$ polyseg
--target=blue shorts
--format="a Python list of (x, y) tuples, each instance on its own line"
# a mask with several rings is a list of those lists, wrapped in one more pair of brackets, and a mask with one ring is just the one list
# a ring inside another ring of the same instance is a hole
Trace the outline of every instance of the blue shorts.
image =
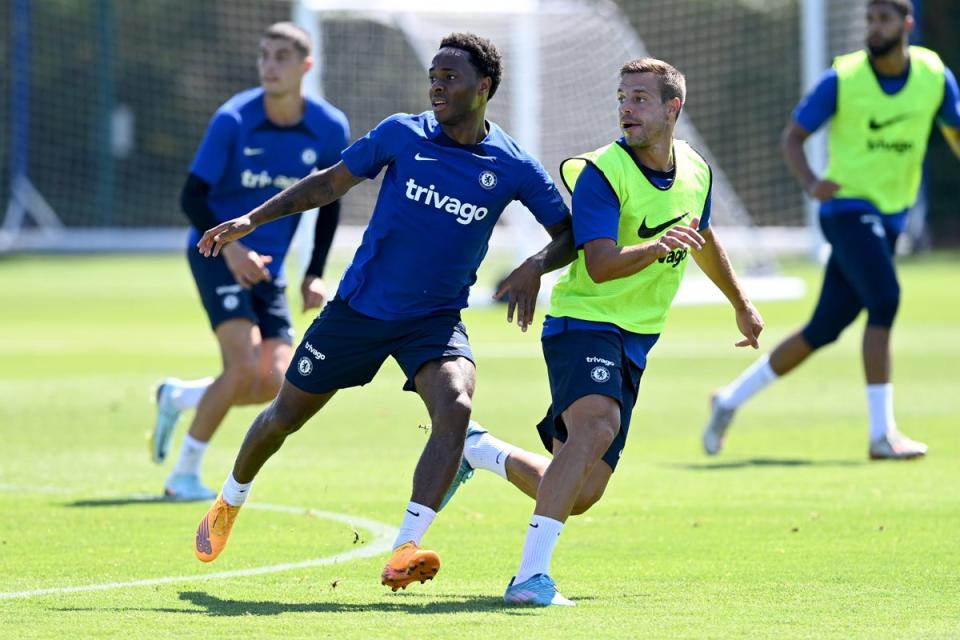
[(888, 216), (864, 209), (863, 211), (847, 211), (821, 216), (820, 223), (825, 237), (831, 245), (831, 255), (826, 265), (821, 293), (813, 316), (803, 331), (804, 340), (813, 348), (817, 349), (837, 339), (842, 331), (853, 322), (865, 307), (868, 313), (868, 324), (881, 327), (891, 327), (899, 305), (900, 289), (894, 263), (895, 244), (903, 223), (903, 214)]
[(620, 406), (620, 430), (601, 459), (615, 470), (625, 445), (632, 412), (636, 402), (639, 385), (644, 369), (639, 368), (625, 355), (622, 336), (617, 333), (601, 331), (571, 330), (542, 338), (542, 345), (548, 371), (552, 402), (545, 417), (537, 426), (541, 440), (548, 451), (553, 453), (553, 438), (565, 442), (567, 438), (567, 430), (561, 414), (577, 400), (589, 395), (603, 395), (613, 398)]
[(214, 330), (224, 321), (237, 318), (246, 318), (259, 327), (262, 339), (279, 339), (289, 344), (293, 342), (292, 320), (285, 293), (286, 283), (282, 278), (256, 284), (247, 290), (238, 284), (222, 256), (205, 258), (194, 248), (187, 248), (188, 261), (211, 326)]
[(404, 390), (415, 391), (414, 378), (421, 367), (428, 362), (448, 357), (463, 357), (474, 361), (465, 327), (457, 311), (437, 312), (426, 317), (402, 320), (383, 320), (367, 316), (354, 310), (342, 299), (336, 298), (327, 304), (309, 328), (297, 349), (286, 373), (286, 380), (303, 391), (319, 394), (365, 384), (371, 381), (388, 356), (393, 356), (407, 377)]

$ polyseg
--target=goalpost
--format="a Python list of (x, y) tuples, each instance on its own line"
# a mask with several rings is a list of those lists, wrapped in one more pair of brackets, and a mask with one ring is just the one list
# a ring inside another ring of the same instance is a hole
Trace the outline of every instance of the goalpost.
[[(582, 0), (486, 0), (481, 3), (451, 3), (442, 7), (428, 0), (408, 0), (402, 4), (380, 0), (299, 0), (294, 4), (293, 19), (313, 35), (320, 60), (305, 84), (314, 95), (322, 95), (347, 112), (356, 136), (395, 111), (422, 112), (426, 103), (426, 70), (442, 37), (453, 31), (472, 31), (494, 40), (504, 57), (504, 84), (488, 107), (488, 117), (500, 124), (543, 164), (559, 183), (559, 163), (570, 155), (602, 146), (620, 135), (614, 99), (618, 70), (626, 60), (651, 55), (613, 2), (586, 2)], [(804, 292), (800, 280), (779, 276), (776, 264), (777, 236), (784, 245), (803, 241), (804, 231), (762, 231), (753, 225), (750, 215), (689, 116), (682, 115), (676, 133), (709, 159), (714, 170), (713, 220), (754, 298), (796, 298)], [(491, 250), (511, 253), (518, 261), (542, 247), (549, 237), (522, 206), (516, 203), (507, 209), (491, 241)], [(372, 209), (376, 184), (352, 191), (344, 204), (346, 217), (353, 217), (352, 208)], [(720, 299), (694, 277), (677, 296), (679, 302)], [(374, 104), (367, 98), (382, 92), (392, 99)], [(490, 297), (485, 290), (474, 297), (476, 302)]]

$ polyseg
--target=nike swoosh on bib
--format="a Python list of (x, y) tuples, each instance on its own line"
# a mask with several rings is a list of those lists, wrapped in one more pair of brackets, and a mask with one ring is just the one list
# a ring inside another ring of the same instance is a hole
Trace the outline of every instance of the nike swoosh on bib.
[(437, 160), (439, 159), (430, 157), (424, 156), (422, 156), (417, 152), (414, 159), (417, 161), (439, 161)]
[(877, 122), (872, 116), (868, 124), (869, 128), (874, 131), (882, 129), (888, 126), (904, 120), (910, 117), (911, 114), (902, 114), (881, 122)]
[(654, 227), (647, 227), (645, 218), (642, 220), (637, 232), (639, 237), (644, 238), (652, 238), (689, 215), (689, 213), (685, 213), (668, 221)]

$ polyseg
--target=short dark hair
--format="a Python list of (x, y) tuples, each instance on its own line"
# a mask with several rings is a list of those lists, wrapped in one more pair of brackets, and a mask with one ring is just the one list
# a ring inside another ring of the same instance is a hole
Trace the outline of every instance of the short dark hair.
[(262, 34), (262, 37), (268, 39), (284, 39), (290, 41), (293, 46), (302, 57), (309, 57), (312, 47), (312, 40), (310, 34), (303, 28), (291, 22), (278, 22), (267, 27)]
[(898, 12), (904, 18), (909, 15), (914, 15), (914, 8), (912, 0), (868, 0), (867, 7), (883, 4), (889, 6)]
[(620, 70), (620, 78), (627, 74), (638, 73), (649, 73), (657, 75), (662, 102), (665, 102), (674, 98), (680, 98), (681, 109), (685, 103), (686, 85), (684, 74), (668, 63), (654, 58), (639, 58), (625, 63)]
[(500, 83), (502, 75), (502, 57), (496, 46), (489, 40), (472, 33), (458, 32), (449, 34), (440, 42), (440, 48), (450, 47), (462, 50), (468, 53), (471, 63), (481, 77), (485, 76), (491, 78), (491, 83), (488, 99), (493, 97)]

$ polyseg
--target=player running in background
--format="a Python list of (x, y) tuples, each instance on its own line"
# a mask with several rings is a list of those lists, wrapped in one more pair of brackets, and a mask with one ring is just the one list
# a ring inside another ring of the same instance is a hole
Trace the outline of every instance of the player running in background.
[[(222, 371), (217, 377), (194, 380), (165, 379), (156, 390), (157, 416), (151, 439), (151, 456), (157, 464), (166, 459), (175, 425), (182, 411), (197, 408), (189, 431), (184, 437), (179, 457), (164, 485), (165, 496), (179, 500), (209, 500), (217, 495), (200, 482), (200, 466), (209, 442), (231, 407), (267, 402), (275, 396), (292, 355), (292, 324), (285, 292), (284, 260), (299, 220), (299, 215), (262, 229), (229, 246), (215, 259), (203, 259), (194, 248), (203, 231), (253, 208), (315, 170), (334, 165), (350, 140), (346, 117), (329, 103), (302, 96), (302, 78), (312, 65), (310, 35), (293, 23), (277, 23), (267, 28), (261, 37), (258, 64), (261, 87), (238, 93), (216, 111), (193, 162), (182, 195), (182, 207), (192, 225), (187, 258), (222, 355)], [(323, 270), (339, 217), (339, 202), (332, 201), (322, 208), (317, 219), (312, 257), (301, 285), (303, 311), (321, 307), (326, 299)]]
[(578, 257), (553, 290), (550, 309), (543, 326), (542, 341), (553, 402), (537, 429), (553, 461), (497, 439), (476, 423), (470, 425), (459, 475), (445, 497), (444, 504), (475, 467), (493, 471), (536, 500), (534, 514), (528, 528), (519, 569), (503, 595), (506, 602), (539, 605), (573, 605), (560, 594), (548, 573), (552, 554), (568, 516), (583, 513), (601, 497), (621, 457), (649, 351), (658, 340), (690, 255), (734, 306), (737, 327), (745, 337), (735, 344), (757, 348), (763, 321), (741, 289), (724, 250), (710, 225), (712, 170), (703, 158), (683, 141), (674, 139), (674, 129), (685, 99), (685, 78), (668, 63), (649, 58), (630, 61), (620, 69), (619, 116), (623, 137), (602, 148), (564, 161), (560, 169), (565, 183), (572, 193), (573, 227)]
[(438, 554), (418, 547), (458, 469), (472, 407), (476, 368), (461, 314), (498, 217), (512, 200), (522, 201), (553, 238), (549, 245), (512, 272), (501, 286), (497, 296), (510, 295), (509, 319), (516, 304), (522, 329), (531, 322), (542, 273), (567, 264), (573, 257), (569, 212), (547, 172), (496, 124), (484, 120), (487, 103), (495, 94), (501, 79), (501, 56), (491, 41), (463, 32), (444, 38), (429, 70), (431, 113), (392, 115), (343, 152), (341, 162), (296, 184), (248, 214), (206, 232), (198, 245), (203, 255), (213, 254), (271, 220), (337, 199), (362, 180), (374, 178), (386, 167), (375, 209), (356, 254), (332, 299), (304, 336), (276, 399), (252, 424), (221, 493), (197, 528), (195, 553), (203, 561), (212, 561), (222, 551), (233, 523), (258, 471), (281, 445), (341, 389), (368, 384), (389, 355), (397, 361), (407, 378), (404, 389), (420, 394), (433, 426), (413, 476), (413, 487), (391, 558), (380, 579), (394, 590), (433, 578), (440, 566)]
[[(869, 458), (907, 460), (925, 455), (928, 447), (899, 433), (894, 417), (891, 377), (890, 332), (901, 296), (894, 263), (895, 243), (906, 222), (907, 210), (915, 201), (921, 181), (922, 164), (932, 124), (936, 119), (956, 156), (960, 156), (960, 109), (956, 78), (932, 50), (907, 45), (914, 23), (911, 0), (870, 0), (867, 4), (867, 49), (840, 56), (796, 109), (782, 136), (785, 160), (806, 193), (820, 202), (820, 225), (832, 250), (825, 272), (819, 300), (808, 325), (792, 334), (712, 398), (712, 413), (703, 435), (703, 447), (710, 456), (720, 451), (735, 411), (755, 394), (805, 361), (813, 352), (835, 341), (866, 307), (868, 318), (861, 345), (869, 420)], [(826, 122), (830, 118), (828, 166), (823, 176), (814, 175), (804, 154), (803, 141)]]

